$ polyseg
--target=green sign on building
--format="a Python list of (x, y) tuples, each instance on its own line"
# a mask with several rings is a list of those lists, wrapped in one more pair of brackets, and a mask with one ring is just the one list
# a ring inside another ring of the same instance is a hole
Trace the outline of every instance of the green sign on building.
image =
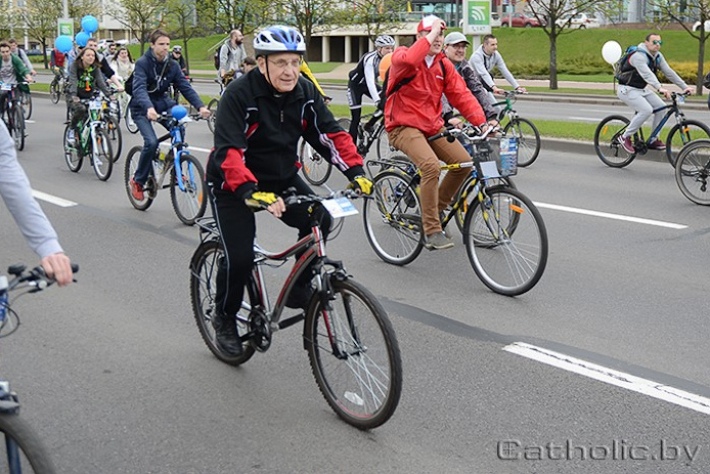
[(72, 18), (58, 18), (58, 35), (63, 35), (70, 36), (73, 40), (74, 34), (74, 23)]
[(490, 0), (463, 0), (463, 11), (464, 15), (463, 22), (463, 30), (464, 34), (482, 35), (491, 33), (490, 18)]

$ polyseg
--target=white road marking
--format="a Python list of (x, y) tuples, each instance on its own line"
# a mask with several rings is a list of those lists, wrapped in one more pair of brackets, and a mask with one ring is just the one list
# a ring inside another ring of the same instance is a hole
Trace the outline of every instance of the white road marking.
[(32, 194), (36, 199), (40, 200), (56, 205), (60, 207), (72, 207), (79, 205), (75, 202), (71, 201), (55, 196), (45, 193), (40, 191), (32, 190)]
[(211, 149), (203, 148), (192, 146), (191, 147), (190, 145), (189, 150), (194, 151), (198, 151), (209, 154), (211, 151)]
[(584, 209), (558, 205), (538, 202), (533, 202), (537, 207), (561, 211), (611, 219), (619, 220), (641, 224), (677, 229), (684, 229), (689, 227), (686, 225), (636, 217), (603, 212)]
[(567, 119), (579, 121), (588, 122), (598, 122), (598, 117), (583, 117), (569, 116), (571, 117), (566, 117)]
[(710, 414), (710, 399), (673, 387), (635, 376), (563, 354), (520, 342), (516, 342), (503, 348), (503, 350), (600, 381), (675, 404), (701, 413)]

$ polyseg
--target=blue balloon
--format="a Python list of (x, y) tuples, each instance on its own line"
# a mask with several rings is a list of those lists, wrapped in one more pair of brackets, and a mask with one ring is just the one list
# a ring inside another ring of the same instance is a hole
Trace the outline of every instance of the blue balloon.
[(96, 32), (99, 27), (99, 22), (93, 15), (87, 15), (82, 18), (81, 22), (82, 30), (90, 34)]
[(65, 54), (72, 50), (73, 42), (71, 37), (66, 35), (61, 35), (56, 38), (54, 44), (55, 48), (59, 51)]
[(90, 37), (91, 36), (87, 33), (83, 31), (77, 33), (75, 37), (75, 41), (78, 46), (83, 48), (84, 47), (85, 47)]
[(184, 106), (180, 105), (176, 105), (172, 107), (171, 112), (172, 117), (178, 120), (180, 120), (186, 116), (187, 114), (187, 110)]

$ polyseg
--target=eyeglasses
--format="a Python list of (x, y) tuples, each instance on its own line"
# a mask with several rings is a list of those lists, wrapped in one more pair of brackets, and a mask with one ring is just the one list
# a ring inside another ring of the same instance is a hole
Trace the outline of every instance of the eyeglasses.
[(300, 58), (295, 60), (290, 60), (280, 59), (276, 61), (267, 61), (279, 69), (284, 70), (288, 68), (299, 69), (304, 59)]
[(662, 45), (663, 43), (663, 41), (661, 40), (654, 40), (651, 42), (655, 45)]

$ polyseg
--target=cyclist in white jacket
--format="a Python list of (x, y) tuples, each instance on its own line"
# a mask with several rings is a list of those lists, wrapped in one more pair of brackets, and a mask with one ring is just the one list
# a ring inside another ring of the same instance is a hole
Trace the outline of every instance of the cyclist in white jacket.
[(504, 90), (496, 86), (492, 77), (491, 73), (496, 67), (504, 77), (518, 92), (525, 93), (526, 89), (519, 84), (507, 67), (501, 55), (498, 51), (498, 40), (493, 34), (484, 35), (482, 45), (477, 48), (472, 55), (469, 61), (471, 65), (479, 76), (484, 86), (489, 92), (489, 97), (492, 103), (496, 102), (494, 94), (504, 94)]

